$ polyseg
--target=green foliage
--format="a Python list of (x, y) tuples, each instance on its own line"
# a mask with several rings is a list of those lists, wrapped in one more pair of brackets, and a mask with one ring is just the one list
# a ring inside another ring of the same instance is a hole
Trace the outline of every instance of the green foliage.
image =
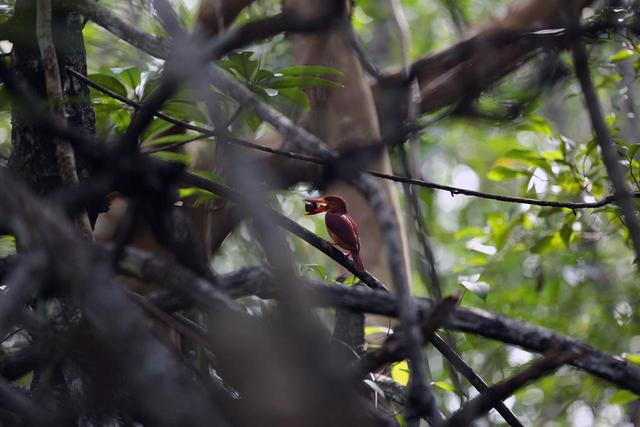
[(408, 385), (410, 374), (410, 372), (407, 361), (403, 361), (396, 363), (392, 364), (391, 371), (391, 376), (393, 380), (404, 386)]
[(14, 236), (6, 235), (0, 235), (0, 257), (5, 257), (16, 253), (16, 244)]

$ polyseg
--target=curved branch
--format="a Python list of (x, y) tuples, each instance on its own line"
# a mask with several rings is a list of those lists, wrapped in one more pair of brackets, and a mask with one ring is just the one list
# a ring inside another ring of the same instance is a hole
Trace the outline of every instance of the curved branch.
[[(376, 177), (392, 181), (431, 189), (449, 192), (452, 196), (460, 195), (509, 203), (516, 203), (535, 206), (572, 209), (570, 210), (587, 209), (596, 209), (614, 203), (616, 199), (612, 194), (594, 202), (576, 202), (545, 200), (505, 195), (472, 190), (462, 188), (420, 179), (368, 170), (362, 171)], [(229, 136), (225, 136), (225, 141), (235, 145), (313, 164), (328, 166), (331, 162), (320, 158), (265, 146), (252, 142)], [(180, 127), (201, 133), (190, 140), (172, 145), (172, 149), (197, 140), (221, 135), (221, 132), (211, 128), (195, 125), (183, 120), (178, 119), (162, 112), (155, 112), (155, 116)], [(122, 96), (101, 85), (72, 69), (68, 68), (67, 71), (97, 90), (106, 94), (110, 97), (136, 109), (141, 108), (141, 104), (130, 99)], [(633, 192), (633, 198), (640, 198), (640, 192)], [(232, 120), (237, 115), (233, 114)]]
[[(577, 39), (572, 41), (572, 52), (575, 71), (583, 93), (585, 105), (589, 114), (593, 129), (608, 176), (613, 186), (615, 199), (624, 218), (635, 252), (636, 258), (640, 258), (640, 223), (636, 215), (637, 208), (626, 180), (625, 174), (619, 162), (617, 151), (611, 138), (611, 134), (604, 118), (603, 112), (589, 69), (587, 52), (581, 40)], [(566, 8), (566, 14), (571, 27), (579, 28), (579, 11), (567, 3)]]

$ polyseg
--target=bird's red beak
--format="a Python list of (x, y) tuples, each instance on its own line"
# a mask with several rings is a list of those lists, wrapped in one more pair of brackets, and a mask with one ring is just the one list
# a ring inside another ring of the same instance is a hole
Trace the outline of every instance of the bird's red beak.
[(321, 197), (322, 198), (308, 198), (304, 199), (305, 203), (305, 215), (312, 215), (328, 211), (328, 207), (326, 199)]

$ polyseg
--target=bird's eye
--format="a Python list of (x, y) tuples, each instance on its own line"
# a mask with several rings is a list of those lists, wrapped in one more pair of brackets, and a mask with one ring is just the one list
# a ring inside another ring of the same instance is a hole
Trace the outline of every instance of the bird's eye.
[(306, 201), (305, 204), (305, 211), (310, 213), (315, 211), (318, 209), (318, 205), (316, 202)]

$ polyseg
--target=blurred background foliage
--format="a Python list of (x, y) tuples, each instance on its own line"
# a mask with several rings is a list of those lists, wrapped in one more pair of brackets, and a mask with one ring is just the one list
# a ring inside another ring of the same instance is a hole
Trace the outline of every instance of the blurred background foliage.
[[(576, 210), (519, 205), (419, 189), (419, 194), (445, 294), (463, 292), (462, 304), (518, 318), (579, 339), (608, 352), (640, 364), (639, 292), (637, 269), (620, 216), (612, 205), (597, 209)], [(426, 126), (410, 150), (416, 171), (430, 181), (486, 192), (548, 200), (593, 201), (609, 195), (611, 191), (572, 70), (570, 56), (561, 53), (552, 65), (563, 72), (552, 87), (545, 89), (517, 115), (506, 120), (471, 117), (448, 117)], [(555, 426), (624, 425), (638, 416), (636, 395), (619, 391), (599, 380), (567, 367), (521, 391), (506, 402), (526, 424)], [(640, 192), (640, 167), (636, 154), (640, 143), (634, 103), (640, 55), (637, 45), (623, 34), (610, 33), (590, 43), (592, 73), (632, 189)], [(293, 117), (310, 106), (302, 87), (333, 84), (331, 78), (339, 70), (293, 69), (285, 37), (279, 37), (228, 57), (219, 63), (266, 100)], [(506, 13), (509, 0), (418, 1), (400, 1), (410, 27), (410, 59), (443, 49), (473, 32), (478, 25)], [(162, 63), (138, 51), (90, 22), (84, 28), (90, 78), (119, 94), (138, 101), (144, 99), (157, 82)], [(399, 38), (387, 0), (356, 0), (353, 18), (355, 31), (369, 57), (383, 70), (397, 69), (403, 64)], [(469, 335), (454, 335), (462, 357), (489, 382), (499, 381), (533, 358), (528, 352)], [(542, 55), (531, 60), (480, 98), (483, 108), (500, 109), (530, 96), (528, 85), (552, 59)], [(262, 256), (244, 224), (227, 240), (212, 261), (216, 272), (225, 273), (263, 260)], [(99, 134), (112, 137), (124, 131), (131, 117), (132, 109), (92, 89)], [(272, 201), (283, 213), (327, 239), (323, 218), (304, 217), (302, 199), (310, 189), (302, 185), (273, 194)], [(438, 353), (429, 347), (425, 352), (438, 396), (447, 411), (456, 411), (465, 395), (474, 396), (472, 388), (456, 391)], [(101, 0), (125, 19), (146, 31), (162, 36), (164, 32), (152, 16), (149, 0)], [(335, 264), (297, 239), (290, 239), (304, 274), (333, 281), (340, 273)], [(181, 94), (177, 94), (162, 111), (197, 124), (208, 125), (206, 109)], [(273, 131), (250, 113), (242, 112), (231, 126), (238, 136), (263, 135)], [(8, 102), (3, 90), (0, 94), (0, 157), (9, 154), (11, 126)], [(156, 147), (189, 138), (192, 134), (157, 138), (168, 125), (157, 118), (144, 136), (145, 147)], [(239, 19), (239, 23), (279, 11), (279, 1), (262, 0), (247, 9)], [(196, 0), (173, 1), (182, 19), (192, 28), (198, 5)], [(413, 289), (417, 295), (429, 295), (414, 258)], [(0, 9), (0, 20), (10, 15), (12, 3), (5, 0)], [(224, 110), (231, 118), (238, 106), (226, 98)], [(401, 364), (394, 371), (394, 379), (407, 381)], [(501, 418), (492, 412), (483, 423), (500, 424)], [(11, 250), (12, 242), (0, 239), (1, 252)], [(418, 237), (411, 227), (411, 245), (419, 249)], [(593, 19), (594, 10), (588, 9), (583, 18)], [(10, 52), (11, 45), (2, 43), (2, 53)], [(188, 156), (173, 156), (174, 160), (188, 162)]]

